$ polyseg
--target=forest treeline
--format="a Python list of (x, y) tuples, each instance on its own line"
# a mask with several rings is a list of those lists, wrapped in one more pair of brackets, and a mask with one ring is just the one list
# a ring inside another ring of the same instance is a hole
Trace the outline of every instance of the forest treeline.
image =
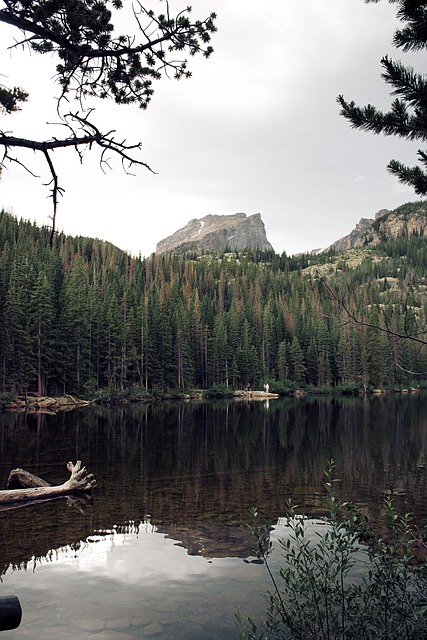
[[(2, 211), (0, 215), (0, 392), (22, 393), (33, 390), (43, 395), (69, 393), (90, 397), (115, 392), (145, 392), (226, 386), (230, 388), (259, 387), (268, 381), (272, 390), (283, 391), (304, 388), (355, 390), (361, 388), (408, 386), (427, 378), (427, 351), (420, 343), (404, 338), (410, 334), (422, 339), (427, 310), (427, 242), (421, 237), (402, 238), (367, 251), (356, 264), (336, 254), (290, 256), (255, 251), (207, 255), (133, 257), (110, 244), (96, 239), (57, 235), (52, 249), (49, 243), (49, 230)], [(362, 322), (355, 325), (345, 308)], [(394, 334), (379, 331), (374, 325), (381, 325)]]

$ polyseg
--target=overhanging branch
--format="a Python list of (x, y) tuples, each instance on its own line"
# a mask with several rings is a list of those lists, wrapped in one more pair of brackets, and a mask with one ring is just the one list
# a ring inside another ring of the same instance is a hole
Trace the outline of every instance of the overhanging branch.
[(322, 284), (326, 290), (329, 297), (338, 304), (347, 316), (347, 323), (352, 323), (357, 326), (375, 329), (382, 333), (394, 338), (402, 340), (409, 340), (421, 346), (427, 346), (427, 340), (419, 336), (423, 335), (427, 333), (427, 329), (416, 333), (409, 332), (408, 323), (408, 317), (406, 313), (404, 317), (405, 332), (402, 332), (391, 329), (386, 321), (385, 326), (368, 320), (363, 320), (350, 310), (343, 297), (339, 297), (332, 289), (323, 278), (321, 280)]
[[(191, 77), (186, 57), (201, 54), (208, 59), (213, 50), (210, 44), (211, 36), (216, 30), (214, 12), (202, 20), (191, 20), (191, 7), (187, 7), (174, 16), (170, 13), (168, 0), (163, 1), (167, 10), (157, 16), (139, 0), (129, 3), (101, 0), (90, 2), (83, 0), (52, 2), (41, 0), (34, 2), (18, 2), (14, 0), (4, 0), (0, 14), (0, 21), (18, 30), (22, 36), (15, 38), (9, 49), (22, 48), (36, 53), (57, 56), (55, 81), (61, 86), (56, 108), (60, 125), (67, 127), (65, 135), (44, 140), (28, 139), (0, 131), (0, 146), (4, 149), (0, 170), (8, 162), (14, 162), (31, 171), (18, 157), (18, 149), (29, 149), (43, 155), (48, 165), (51, 179), (47, 184), (52, 186), (53, 214), (52, 240), (54, 238), (58, 197), (62, 191), (53, 161), (53, 151), (57, 149), (75, 148), (81, 162), (85, 150), (99, 147), (101, 170), (109, 166), (109, 152), (119, 156), (124, 170), (128, 173), (132, 166), (142, 166), (154, 173), (148, 164), (137, 158), (142, 143), (130, 144), (115, 139), (115, 129), (103, 133), (93, 124), (91, 116), (92, 110), (87, 108), (87, 98), (113, 99), (116, 104), (136, 104), (143, 109), (147, 107), (154, 92), (153, 82), (172, 71), (175, 79)], [(112, 15), (126, 6), (131, 6), (137, 35), (118, 33), (112, 21)], [(17, 101), (22, 102), (27, 97), (25, 92), (15, 94), (12, 89), (5, 89), (1, 104), (5, 113), (17, 110)], [(79, 102), (81, 113), (65, 113), (70, 96)]]
[(110, 166), (104, 155), (109, 151), (119, 156), (124, 170), (129, 174), (129, 168), (134, 165), (146, 167), (151, 173), (155, 173), (148, 164), (137, 158), (133, 153), (141, 149), (142, 143), (129, 144), (124, 140), (120, 142), (114, 138), (115, 131), (111, 130), (105, 133), (101, 132), (89, 119), (91, 111), (85, 115), (69, 113), (65, 115), (63, 121), (58, 124), (67, 128), (69, 135), (63, 138), (53, 138), (49, 140), (39, 141), (9, 135), (0, 131), (0, 146), (4, 146), (4, 152), (0, 164), (0, 168), (5, 166), (7, 162), (14, 162), (19, 164), (33, 175), (35, 175), (25, 164), (13, 155), (13, 148), (24, 148), (42, 153), (48, 165), (51, 179), (46, 185), (52, 185), (51, 194), (53, 204), (52, 225), (50, 242), (52, 246), (56, 228), (56, 218), (58, 203), (58, 198), (64, 191), (59, 185), (59, 179), (50, 153), (56, 149), (74, 147), (82, 161), (84, 147), (92, 148), (95, 144), (101, 149), (100, 164), (102, 169), (104, 165)]

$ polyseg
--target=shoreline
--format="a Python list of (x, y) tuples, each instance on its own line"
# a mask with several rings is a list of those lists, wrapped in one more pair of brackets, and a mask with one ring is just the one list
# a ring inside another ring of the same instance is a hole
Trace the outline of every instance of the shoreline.
[(18, 396), (13, 400), (0, 406), (0, 411), (11, 413), (24, 413), (54, 415), (62, 411), (69, 411), (88, 406), (113, 406), (139, 403), (143, 404), (166, 401), (180, 401), (224, 399), (234, 399), (240, 401), (261, 401), (278, 399), (284, 397), (302, 399), (317, 396), (329, 396), (352, 397), (388, 395), (392, 393), (410, 394), (420, 392), (420, 386), (398, 389), (373, 389), (365, 392), (361, 389), (356, 393), (331, 392), (326, 393), (320, 389), (308, 390), (300, 389), (284, 394), (254, 390), (237, 390), (222, 394), (209, 395), (209, 390), (191, 390), (180, 393), (166, 393), (162, 396), (150, 395), (136, 399), (128, 398), (113, 398), (109, 400), (96, 398), (86, 400), (67, 394), (59, 396), (39, 396), (35, 394), (29, 394), (25, 396)]

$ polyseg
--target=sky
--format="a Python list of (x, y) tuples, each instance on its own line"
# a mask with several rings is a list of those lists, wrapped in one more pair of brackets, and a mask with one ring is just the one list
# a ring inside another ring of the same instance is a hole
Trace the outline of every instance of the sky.
[[(190, 59), (191, 79), (176, 81), (164, 78), (155, 84), (155, 93), (146, 112), (135, 106), (117, 106), (106, 100), (86, 104), (95, 108), (93, 119), (115, 132), (118, 139), (143, 143), (140, 158), (157, 173), (139, 167), (130, 176), (123, 172), (118, 158), (111, 157), (110, 170), (101, 171), (97, 150), (86, 153), (81, 163), (74, 150), (56, 150), (53, 157), (64, 194), (59, 203), (57, 228), (67, 234), (102, 238), (135, 255), (150, 256), (158, 242), (186, 225), (190, 220), (211, 214), (260, 213), (274, 251), (290, 255), (325, 247), (352, 230), (361, 217), (373, 217), (377, 211), (420, 199), (386, 171), (387, 164), (392, 157), (414, 166), (418, 144), (354, 130), (340, 114), (336, 98), (340, 94), (362, 106), (369, 103), (386, 110), (391, 103), (390, 90), (382, 79), (380, 60), (386, 54), (416, 67), (420, 58), (394, 49), (391, 42), (397, 23), (396, 6), (383, 0), (377, 4), (366, 4), (360, 0), (199, 0), (193, 4), (193, 18), (204, 18), (213, 11), (217, 14), (218, 31), (213, 37), (214, 52), (208, 60), (198, 57)], [(21, 112), (1, 117), (0, 128), (17, 136), (41, 140), (60, 134), (55, 113), (58, 88), (53, 81), (56, 59), (7, 48), (18, 35), (15, 28), (0, 24), (0, 39), (2, 51), (0, 84), (23, 86), (31, 95)], [(16, 163), (7, 167), (0, 181), (0, 208), (41, 225), (50, 223), (52, 205), (46, 184), (50, 178), (46, 163), (32, 152), (24, 149), (19, 157), (40, 179), (32, 176)], [(145, 2), (159, 14), (165, 6), (157, 0)], [(175, 13), (187, 5), (179, 0), (169, 1)], [(127, 20), (121, 15), (121, 31), (126, 30)]]

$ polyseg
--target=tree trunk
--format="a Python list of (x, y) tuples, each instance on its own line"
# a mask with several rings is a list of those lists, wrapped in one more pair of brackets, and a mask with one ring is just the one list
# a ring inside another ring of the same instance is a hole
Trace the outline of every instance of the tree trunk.
[(94, 475), (87, 472), (86, 468), (81, 466), (81, 461), (77, 461), (75, 465), (71, 462), (66, 465), (71, 474), (70, 479), (60, 485), (51, 486), (45, 481), (21, 469), (15, 469), (9, 474), (8, 487), (25, 487), (0, 491), (0, 506), (16, 506), (31, 502), (50, 499), (90, 490), (96, 486), (96, 481)]

